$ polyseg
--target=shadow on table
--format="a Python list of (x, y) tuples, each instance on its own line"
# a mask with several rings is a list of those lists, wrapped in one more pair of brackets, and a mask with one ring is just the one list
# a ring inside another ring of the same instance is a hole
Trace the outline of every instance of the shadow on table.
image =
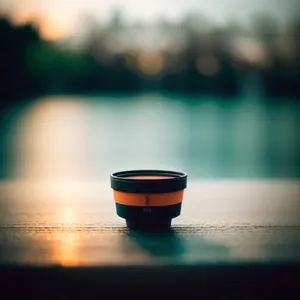
[(170, 230), (162, 232), (140, 232), (132, 231), (128, 232), (128, 237), (142, 248), (154, 256), (163, 257), (170, 257), (178, 256), (182, 255), (185, 251), (184, 246), (180, 237), (174, 230), (170, 229)]
[[(129, 239), (152, 256), (158, 258), (178, 258), (182, 261), (194, 263), (205, 262), (209, 260), (214, 261), (227, 261), (230, 259), (229, 250), (225, 245), (219, 244), (212, 241), (209, 241), (201, 231), (191, 233), (189, 228), (178, 228), (174, 227), (166, 232), (141, 232), (129, 231), (128, 234)], [(172, 261), (175, 263), (180, 262), (176, 260)]]

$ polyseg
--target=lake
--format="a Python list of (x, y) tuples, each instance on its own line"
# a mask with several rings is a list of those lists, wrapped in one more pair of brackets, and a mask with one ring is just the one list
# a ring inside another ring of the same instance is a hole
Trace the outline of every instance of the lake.
[(300, 178), (300, 136), (298, 132), (300, 125), (300, 105), (289, 100), (270, 102), (252, 99), (226, 100), (207, 98), (192, 99), (181, 96), (170, 96), (154, 94), (143, 94), (131, 96), (46, 96), (24, 104), (15, 106), (2, 121), (2, 177), (34, 179), (86, 179), (107, 178), (111, 172), (124, 169), (151, 168), (180, 170), (188, 173), (190, 178)]

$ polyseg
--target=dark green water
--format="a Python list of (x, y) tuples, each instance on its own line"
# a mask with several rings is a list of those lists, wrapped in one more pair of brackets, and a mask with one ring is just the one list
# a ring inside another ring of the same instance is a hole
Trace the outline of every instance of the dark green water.
[(1, 154), (1, 177), (44, 179), (87, 179), (105, 177), (111, 172), (123, 169), (146, 168), (175, 169), (188, 172), (191, 178), (300, 178), (300, 108), (295, 102), (285, 101), (268, 103), (249, 99), (233, 101), (204, 98), (196, 101), (189, 101), (185, 98), (154, 95), (140, 95), (132, 97), (86, 96), (88, 97), (58, 96), (40, 98), (30, 104), (16, 107), (1, 122), (2, 139)]

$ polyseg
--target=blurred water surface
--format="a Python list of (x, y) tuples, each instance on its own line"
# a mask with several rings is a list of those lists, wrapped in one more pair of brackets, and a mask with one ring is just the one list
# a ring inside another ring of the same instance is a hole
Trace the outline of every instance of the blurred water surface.
[(298, 132), (300, 120), (300, 105), (289, 100), (268, 102), (248, 98), (236, 100), (225, 100), (213, 98), (185, 98), (181, 96), (169, 96), (154, 94), (141, 94), (132, 96), (60, 96), (42, 97), (25, 105), (15, 105), (2, 121), (2, 134), (3, 138), (2, 153), (3, 177), (34, 179), (84, 179), (107, 178), (111, 172), (124, 169), (145, 168), (173, 169), (185, 171), (194, 178), (298, 178), (300, 173), (300, 136)]

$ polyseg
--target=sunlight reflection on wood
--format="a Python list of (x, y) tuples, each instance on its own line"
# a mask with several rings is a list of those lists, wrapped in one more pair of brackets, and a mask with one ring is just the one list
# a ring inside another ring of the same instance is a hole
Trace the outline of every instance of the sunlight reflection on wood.
[(54, 263), (57, 264), (64, 266), (73, 266), (80, 265), (80, 254), (78, 248), (78, 235), (75, 233), (70, 232), (66, 232), (58, 236), (56, 239), (53, 252), (54, 259)]

